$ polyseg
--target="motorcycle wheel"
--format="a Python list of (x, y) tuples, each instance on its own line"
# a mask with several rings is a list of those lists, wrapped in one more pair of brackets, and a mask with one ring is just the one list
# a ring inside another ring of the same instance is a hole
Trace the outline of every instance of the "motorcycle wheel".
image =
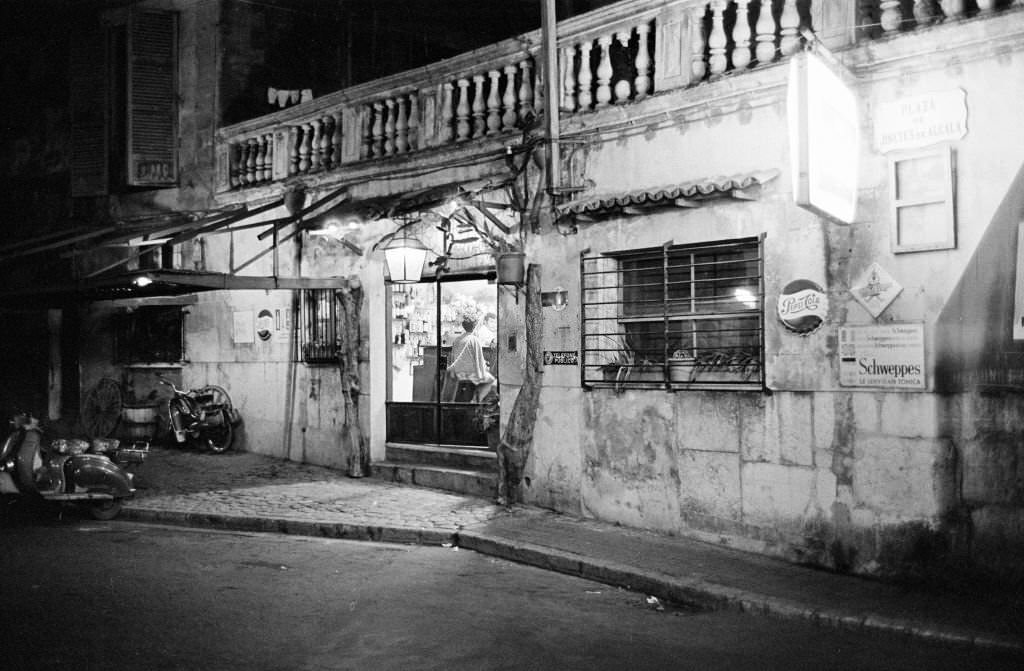
[(19, 486), (23, 492), (34, 493), (38, 492), (35, 482), (34, 474), (42, 465), (40, 436), (37, 431), (24, 431), (20, 446), (18, 447), (16, 459), (16, 473)]
[(204, 429), (204, 433), (208, 449), (215, 453), (222, 453), (228, 450), (233, 442), (234, 430), (229, 417), (226, 411), (222, 409), (218, 411), (219, 417), (219, 424), (215, 426), (210, 426)]
[(109, 500), (105, 500), (89, 504), (90, 515), (95, 519), (105, 521), (114, 519), (121, 511), (123, 503), (121, 499), (113, 499)]

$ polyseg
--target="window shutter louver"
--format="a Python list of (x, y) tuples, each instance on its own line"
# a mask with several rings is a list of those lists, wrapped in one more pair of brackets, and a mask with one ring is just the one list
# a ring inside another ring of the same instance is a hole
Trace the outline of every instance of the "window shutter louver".
[(72, 197), (105, 195), (108, 191), (108, 135), (107, 131), (108, 93), (108, 79), (105, 31), (98, 26), (93, 30), (83, 29), (75, 32), (71, 50), (72, 56), (69, 70), (70, 90), (71, 154), (70, 164)]
[(172, 186), (177, 184), (176, 79), (177, 35), (176, 14), (169, 12), (140, 11), (132, 13), (128, 34), (127, 139), (128, 185), (149, 187)]

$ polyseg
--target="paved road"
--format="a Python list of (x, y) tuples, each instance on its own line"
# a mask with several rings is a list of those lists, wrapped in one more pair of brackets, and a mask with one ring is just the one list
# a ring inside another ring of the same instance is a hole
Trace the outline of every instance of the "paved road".
[(99, 523), (70, 516), (58, 521), (51, 517), (0, 521), (0, 666), (5, 669), (212, 670), (585, 669), (589, 670), (702, 669), (1019, 669), (1020, 661), (1005, 655), (925, 644), (920, 641), (819, 628), (802, 621), (782, 621), (733, 613), (696, 613), (673, 609), (657, 610), (638, 594), (461, 550), (286, 536), (204, 531), (121, 522)]

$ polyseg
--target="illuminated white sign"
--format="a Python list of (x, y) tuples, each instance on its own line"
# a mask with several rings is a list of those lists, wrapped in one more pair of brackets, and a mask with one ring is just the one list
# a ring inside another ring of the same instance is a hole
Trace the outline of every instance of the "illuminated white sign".
[(791, 58), (787, 106), (795, 203), (818, 214), (830, 217), (845, 223), (852, 223), (856, 213), (860, 135), (857, 98), (854, 91), (818, 57), (808, 52), (800, 52)]
[(947, 91), (905, 97), (895, 101), (877, 103), (874, 112), (874, 145), (880, 153), (922, 147), (963, 138), (967, 131), (967, 117), (966, 94), (961, 88)]

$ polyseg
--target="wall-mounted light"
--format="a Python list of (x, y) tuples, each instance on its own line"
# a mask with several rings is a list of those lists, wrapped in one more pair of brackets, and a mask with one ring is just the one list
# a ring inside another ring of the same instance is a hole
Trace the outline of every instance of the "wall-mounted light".
[(404, 230), (402, 236), (394, 238), (384, 247), (384, 251), (388, 272), (391, 282), (398, 283), (414, 283), (420, 281), (427, 252), (425, 245), (416, 238), (409, 238)]
[(134, 278), (133, 282), (136, 286), (141, 288), (148, 286), (153, 283), (153, 279), (146, 275), (145, 275)]

